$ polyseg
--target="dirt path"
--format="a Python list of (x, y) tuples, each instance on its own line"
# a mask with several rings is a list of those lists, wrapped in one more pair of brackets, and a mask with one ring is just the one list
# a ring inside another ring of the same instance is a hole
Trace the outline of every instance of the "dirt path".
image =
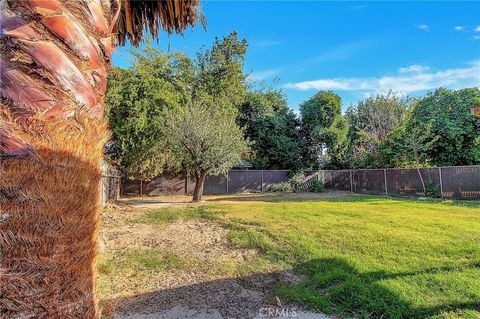
[(298, 277), (289, 270), (276, 270), (239, 276), (229, 271), (230, 267), (245, 265), (256, 260), (258, 254), (256, 250), (235, 248), (230, 245), (227, 237), (229, 230), (216, 223), (203, 220), (178, 220), (166, 225), (156, 225), (132, 222), (138, 217), (151, 210), (176, 205), (186, 205), (186, 200), (181, 197), (168, 200), (162, 199), (134, 199), (124, 200), (119, 204), (106, 209), (103, 215), (100, 234), (101, 240), (101, 253), (110, 255), (113, 260), (130, 248), (141, 251), (168, 252), (174, 254), (182, 261), (183, 266), (166, 271), (150, 272), (138, 277), (134, 268), (131, 273), (113, 272), (103, 280), (111, 280), (109, 293), (103, 298), (103, 316), (107, 318), (128, 319), (212, 319), (235, 318), (290, 318), (327, 319), (324, 315), (303, 311), (293, 306), (284, 304), (268, 293), (275, 283), (297, 281)]

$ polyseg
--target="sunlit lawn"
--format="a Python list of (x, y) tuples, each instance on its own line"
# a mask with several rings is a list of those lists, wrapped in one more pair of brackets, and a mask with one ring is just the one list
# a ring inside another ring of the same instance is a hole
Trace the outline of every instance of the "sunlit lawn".
[[(220, 222), (229, 229), (229, 239), (234, 246), (260, 249), (259, 258), (277, 269), (294, 269), (305, 276), (300, 283), (278, 285), (271, 293), (283, 299), (298, 302), (316, 310), (345, 317), (384, 318), (480, 318), (480, 203), (427, 202), (418, 200), (390, 199), (374, 196), (327, 193), (323, 194), (295, 194), (210, 197), (205, 205), (178, 209), (172, 208), (155, 211), (143, 216), (136, 221), (140, 223), (163, 224), (178, 218), (204, 218)], [(249, 272), (264, 270), (265, 263), (258, 261), (250, 265)]]

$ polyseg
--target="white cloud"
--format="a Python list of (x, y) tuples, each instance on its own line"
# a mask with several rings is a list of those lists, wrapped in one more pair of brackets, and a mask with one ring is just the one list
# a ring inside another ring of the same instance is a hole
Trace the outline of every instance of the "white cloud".
[(455, 26), (454, 29), (456, 31), (463, 31), (464, 30), (464, 26), (463, 26), (457, 25), (459, 26)]
[(272, 78), (276, 76), (280, 73), (281, 69), (279, 68), (271, 68), (273, 69), (268, 69), (261, 71), (257, 72), (253, 72), (248, 75), (247, 79), (250, 81), (261, 81), (265, 80), (269, 78)]
[(480, 35), (475, 35), (474, 34), (473, 39), (478, 40), (480, 40)]
[(476, 32), (480, 32), (480, 26), (478, 26), (473, 30)]
[(420, 24), (422, 25), (416, 25), (416, 26), (418, 29), (426, 32), (427, 31), (429, 31), (429, 26), (425, 24)]
[(399, 68), (399, 73), (418, 73), (426, 71), (430, 68), (426, 66), (418, 65), (414, 64), (406, 67), (403, 67)]
[(356, 92), (362, 94), (385, 92), (391, 90), (403, 94), (434, 89), (440, 87), (446, 87), (455, 89), (465, 87), (480, 86), (480, 59), (462, 68), (457, 68), (434, 71), (429, 71), (425, 70), (414, 73), (399, 73), (395, 75), (386, 75), (379, 77), (362, 77), (340, 78), (323, 79), (285, 84), (285, 88), (303, 91), (312, 90), (335, 90)]

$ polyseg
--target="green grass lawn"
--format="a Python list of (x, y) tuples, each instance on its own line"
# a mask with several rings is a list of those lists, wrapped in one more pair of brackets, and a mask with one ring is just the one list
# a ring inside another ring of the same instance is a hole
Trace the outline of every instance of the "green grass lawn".
[[(177, 209), (166, 209), (144, 215), (141, 222), (167, 222), (177, 218), (206, 218), (220, 221), (230, 229), (229, 238), (233, 245), (259, 249), (261, 258), (275, 265), (277, 269), (292, 268), (305, 276), (301, 283), (277, 286), (272, 293), (282, 298), (297, 302), (326, 313), (349, 317), (374, 318), (480, 318), (480, 203), (430, 202), (359, 195), (332, 195), (328, 194), (301, 194), (213, 197), (205, 206)], [(255, 262), (249, 271), (255, 272)]]

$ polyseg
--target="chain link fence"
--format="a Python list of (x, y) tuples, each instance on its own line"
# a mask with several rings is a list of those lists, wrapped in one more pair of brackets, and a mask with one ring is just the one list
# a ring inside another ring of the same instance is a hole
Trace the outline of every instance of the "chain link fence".
[[(430, 195), (450, 199), (467, 199), (480, 200), (480, 166), (461, 166), (457, 167), (449, 167), (409, 169), (371, 169), (337, 170), (305, 171), (305, 185), (298, 187), (302, 191), (307, 191), (312, 180), (322, 181), (326, 189), (350, 191), (355, 193), (410, 197), (425, 196), (425, 190)], [(227, 194), (268, 192), (273, 185), (289, 181), (291, 178), (288, 170), (233, 170), (225, 174), (206, 177), (204, 189), (204, 194)], [(122, 184), (122, 194), (131, 195), (144, 195), (151, 196), (163, 194), (192, 194), (194, 187), (194, 179), (185, 177), (169, 177), (161, 176), (149, 181), (134, 181), (124, 180)]]
[(456, 167), (451, 167), (399, 169), (372, 169), (350, 170), (329, 170), (320, 172), (324, 184), (327, 189), (349, 190), (356, 193), (411, 197), (425, 196), (425, 191), (433, 196), (451, 199), (480, 199), (480, 166), (460, 166)]

